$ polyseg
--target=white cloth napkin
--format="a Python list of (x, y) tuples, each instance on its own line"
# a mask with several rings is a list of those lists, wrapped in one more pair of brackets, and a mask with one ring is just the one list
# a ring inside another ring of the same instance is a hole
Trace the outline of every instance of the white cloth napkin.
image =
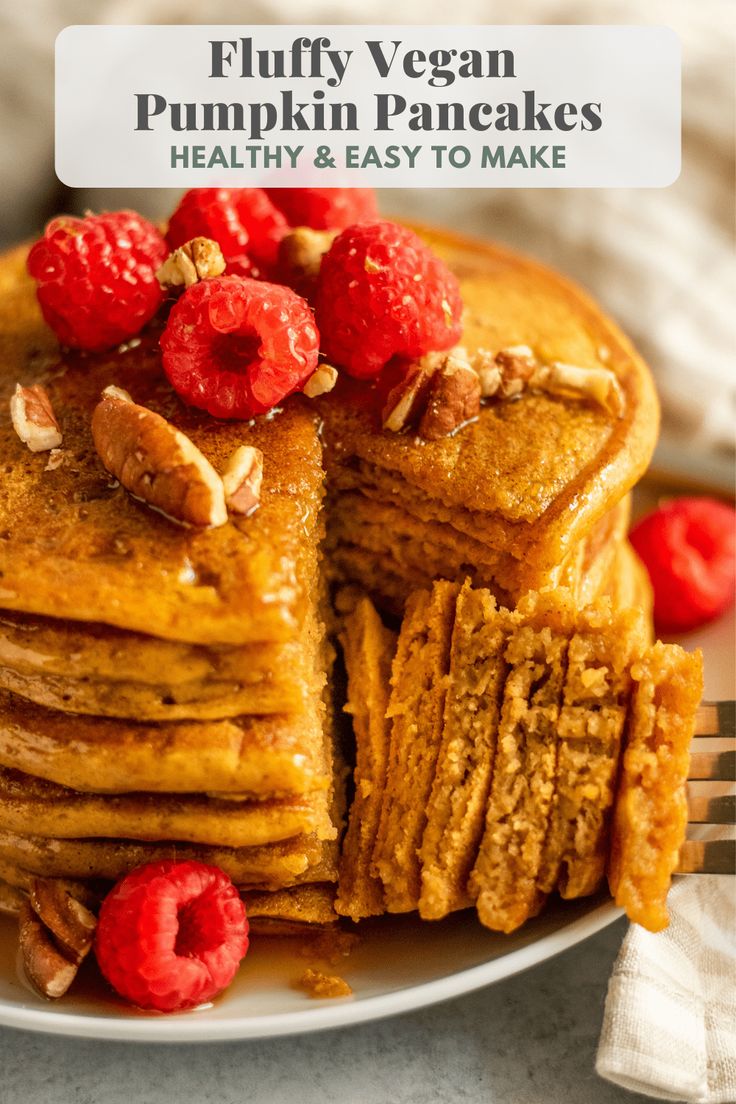
[(658, 1099), (696, 1104), (733, 1104), (736, 1099), (736, 878), (696, 876), (680, 879), (669, 896), (670, 926), (664, 931), (655, 935), (632, 924), (622, 944), (609, 984), (596, 1065), (597, 1074), (626, 1088)]

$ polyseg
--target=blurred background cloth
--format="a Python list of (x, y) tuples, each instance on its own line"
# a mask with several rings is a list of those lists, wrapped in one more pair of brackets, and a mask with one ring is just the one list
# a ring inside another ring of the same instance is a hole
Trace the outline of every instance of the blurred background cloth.
[(666, 417), (657, 461), (667, 469), (732, 486), (736, 394), (735, 381), (736, 256), (734, 250), (734, 3), (724, 0), (518, 0), (512, 5), (486, 0), (405, 0), (400, 9), (390, 0), (361, 3), (315, 0), (214, 0), (203, 7), (192, 0), (33, 0), (28, 4), (0, 0), (0, 138), (4, 152), (0, 167), (0, 238), (5, 244), (36, 234), (51, 214), (133, 206), (152, 217), (165, 218), (177, 196), (160, 190), (70, 192), (59, 185), (53, 170), (53, 43), (62, 26), (77, 23), (393, 23), (398, 15), (404, 23), (542, 23), (650, 24), (671, 26), (681, 38), (683, 67), (683, 151), (681, 176), (674, 185), (662, 190), (493, 189), (385, 191), (380, 198), (383, 212), (451, 225), (460, 231), (502, 241), (548, 262), (585, 285), (628, 332), (655, 371)]

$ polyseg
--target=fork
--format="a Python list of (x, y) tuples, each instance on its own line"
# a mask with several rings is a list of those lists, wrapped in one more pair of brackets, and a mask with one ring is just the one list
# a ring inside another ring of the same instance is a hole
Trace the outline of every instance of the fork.
[(687, 786), (688, 810), (688, 837), (682, 846), (677, 874), (736, 874), (736, 701), (702, 702), (696, 713), (695, 735), (691, 745), (691, 756)]

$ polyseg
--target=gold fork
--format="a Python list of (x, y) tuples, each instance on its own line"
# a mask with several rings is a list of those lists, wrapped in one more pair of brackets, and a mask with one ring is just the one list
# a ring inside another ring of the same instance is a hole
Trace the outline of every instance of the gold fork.
[(736, 701), (702, 702), (696, 714), (695, 734), (691, 747), (691, 758), (688, 776), (688, 836), (681, 851), (677, 873), (736, 874)]

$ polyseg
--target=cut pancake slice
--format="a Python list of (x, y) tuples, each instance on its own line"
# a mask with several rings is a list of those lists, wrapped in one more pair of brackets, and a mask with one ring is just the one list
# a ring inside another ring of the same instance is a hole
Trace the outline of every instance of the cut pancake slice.
[[(511, 932), (541, 908), (544, 898), (536, 885), (553, 802), (557, 753), (557, 729), (567, 658), (568, 637), (558, 622), (558, 613), (550, 596), (538, 596), (539, 604), (512, 632), (505, 655), (510, 670), (504, 687), (493, 776), (483, 836), (469, 883), (482, 924), (495, 930)], [(552, 617), (547, 618), (544, 603), (550, 602)]]
[(213, 792), (257, 795), (298, 794), (328, 784), (330, 780), (320, 760), (322, 738), (321, 711), (314, 705), (303, 715), (275, 715), (196, 723), (140, 724), (130, 721), (65, 715), (0, 692), (0, 764), (77, 790), (101, 793), (145, 791), (179, 793)]
[(335, 904), (337, 912), (354, 920), (383, 913), (385, 909), (382, 884), (370, 871), (385, 787), (391, 723), (387, 716), (389, 700), (391, 667), (396, 648), (396, 635), (385, 627), (369, 599), (363, 597), (345, 618), (340, 638), (343, 649), (348, 679), (348, 701), (344, 710), (351, 715), (356, 743), (355, 792), (341, 854), (338, 892)]
[(27, 833), (63, 838), (108, 837), (158, 841), (170, 839), (235, 848), (258, 846), (313, 832), (321, 839), (335, 838), (336, 832), (330, 818), (326, 792), (320, 791), (298, 797), (255, 801), (224, 800), (202, 794), (181, 795), (138, 793), (119, 795), (84, 794), (16, 771), (0, 769), (0, 829), (20, 834)]
[(678, 646), (657, 642), (631, 670), (634, 687), (620, 781), (615, 802), (608, 880), (617, 904), (626, 909), (629, 918), (656, 932), (668, 924), (666, 897), (686, 831), (687, 817), (686, 783), (696, 708), (703, 692), (702, 653), (687, 654)]
[(577, 631), (569, 642), (567, 671), (558, 728), (559, 743), (554, 804), (539, 876), (539, 887), (546, 893), (557, 887), (563, 897), (573, 898), (593, 893), (603, 876), (607, 854), (609, 821), (617, 777), (621, 743), (631, 687), (629, 669), (633, 658), (642, 653), (646, 637), (645, 624), (635, 610), (612, 616), (609, 603), (599, 603), (577, 615)]
[(409, 598), (392, 670), (392, 688), (388, 712), (391, 728), (386, 788), (374, 852), (374, 869), (383, 883), (388, 912), (405, 912), (417, 908), (420, 891), (420, 871), (419, 854), (442, 734), (451, 636), (459, 585), (447, 582), (437, 582), (431, 591), (418, 591)]
[(467, 581), (458, 595), (451, 647), (449, 681), (444, 714), (444, 726), (420, 854), (422, 868), (419, 912), (423, 919), (438, 919), (468, 904), (467, 884), (483, 831), (494, 758), (501, 697), (508, 668), (504, 654), (514, 616), (505, 610), (498, 610), (489, 591), (485, 589), (474, 590)]

